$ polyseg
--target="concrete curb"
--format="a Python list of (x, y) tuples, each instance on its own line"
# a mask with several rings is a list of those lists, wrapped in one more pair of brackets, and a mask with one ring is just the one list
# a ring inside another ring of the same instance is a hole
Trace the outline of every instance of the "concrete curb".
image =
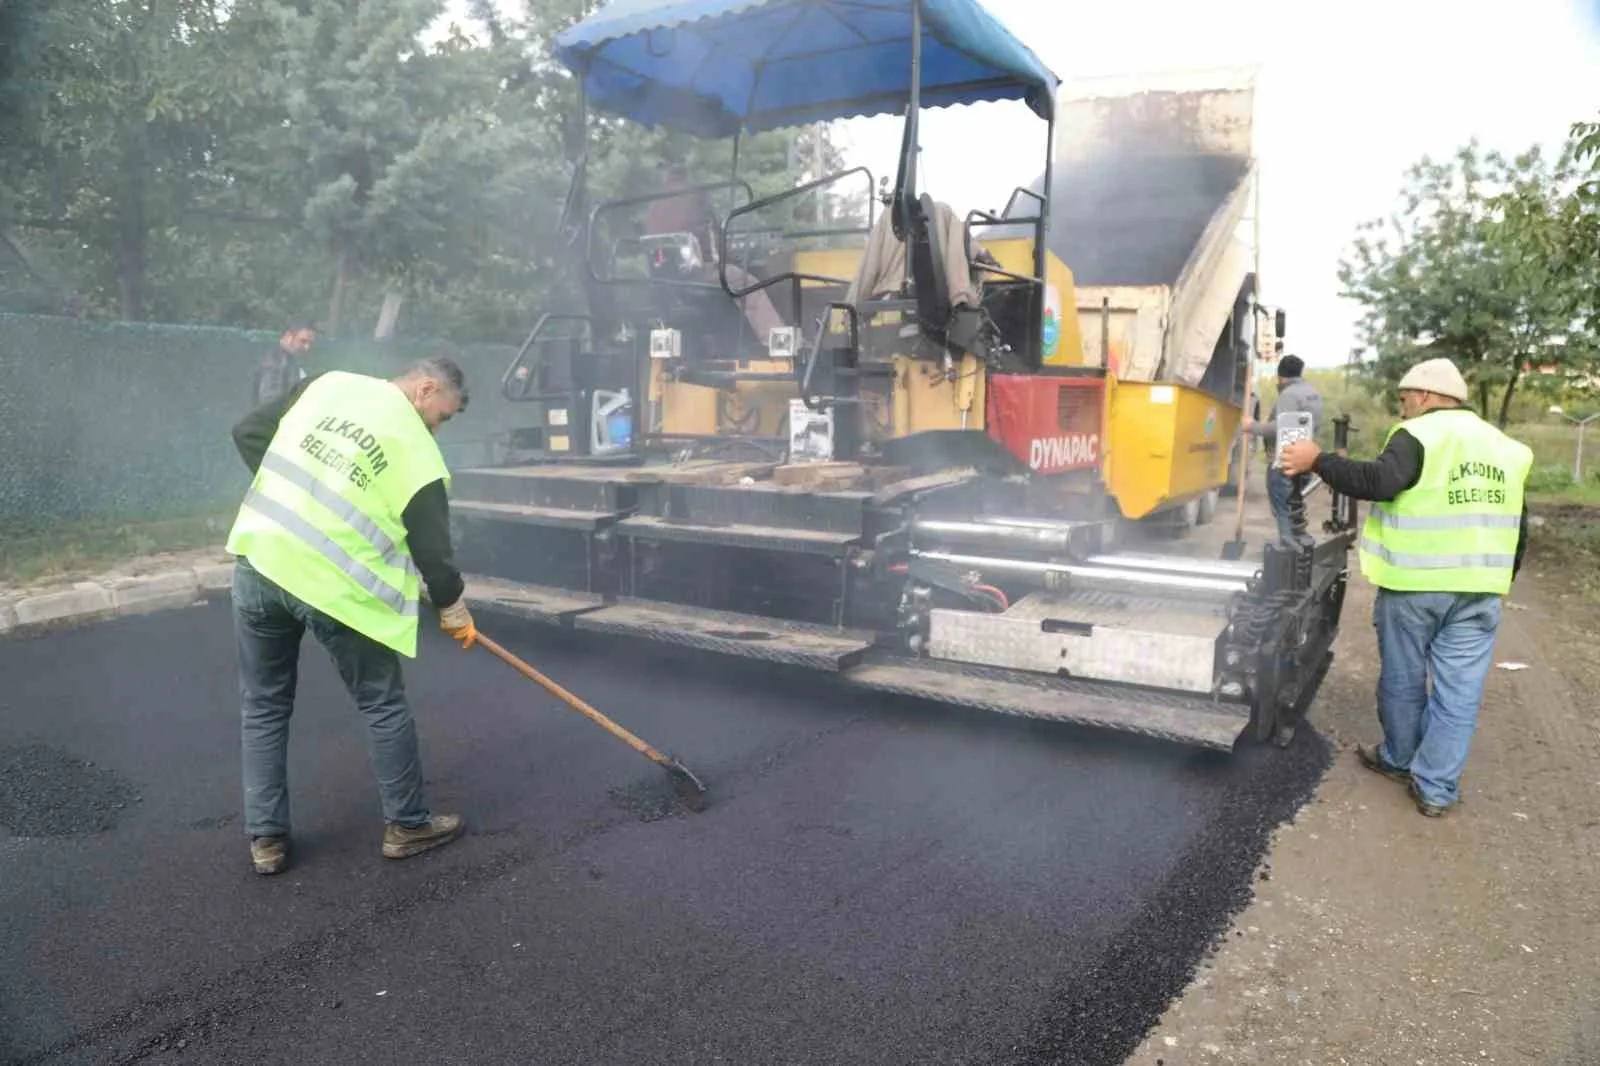
[(146, 614), (192, 606), (231, 587), (233, 566), (230, 562), (174, 569), (140, 576), (113, 576), (9, 596), (0, 593), (0, 638), (26, 635), (127, 616)]

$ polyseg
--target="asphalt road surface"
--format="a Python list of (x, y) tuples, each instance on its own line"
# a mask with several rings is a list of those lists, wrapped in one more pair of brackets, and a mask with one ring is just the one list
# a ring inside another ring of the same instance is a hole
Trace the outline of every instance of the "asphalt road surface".
[(1269, 831), (1306, 799), (1327, 762), (1326, 747), (1307, 730), (1288, 752), (1248, 746), (1232, 758), (1140, 740), (845, 692), (819, 678), (622, 642), (594, 643), (501, 622), (490, 633), (695, 770), (712, 788), (711, 807), (699, 816), (669, 810), (659, 770), (479, 649), (465, 653), (430, 631), (409, 673), (435, 809), (465, 813), (470, 834), (446, 849), (399, 863), (380, 858), (381, 824), (360, 723), (320, 650), (308, 640), (290, 754), (296, 845), (292, 870), (274, 879), (253, 875), (239, 818), (237, 703), (230, 615), (217, 604), (0, 645), (0, 1063), (298, 1063), (824, 1064), (1120, 1062), (1184, 984), (1214, 935), (1245, 900)]

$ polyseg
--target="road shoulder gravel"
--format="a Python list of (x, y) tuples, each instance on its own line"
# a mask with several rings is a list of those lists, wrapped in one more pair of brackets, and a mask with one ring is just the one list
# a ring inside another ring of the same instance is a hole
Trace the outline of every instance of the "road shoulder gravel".
[(1353, 581), (1335, 667), (1311, 717), (1339, 752), (1312, 805), (1280, 830), (1259, 875), (1254, 903), (1242, 912), (1198, 977), (1129, 1061), (1136, 1066), (1380, 1063), (1533, 1063), (1568, 1066), (1600, 1062), (1600, 892), (1600, 736), (1595, 717), (1600, 676), (1593, 652), (1600, 610), (1569, 590), (1558, 555), (1535, 557), (1509, 599), (1495, 662), (1525, 664), (1525, 670), (1493, 669), (1463, 788), (1465, 803), (1444, 819), (1421, 818), (1401, 786), (1358, 767), (1352, 747), (1380, 736), (1373, 706), (1378, 661), (1370, 620), (1373, 590), (1358, 578)]

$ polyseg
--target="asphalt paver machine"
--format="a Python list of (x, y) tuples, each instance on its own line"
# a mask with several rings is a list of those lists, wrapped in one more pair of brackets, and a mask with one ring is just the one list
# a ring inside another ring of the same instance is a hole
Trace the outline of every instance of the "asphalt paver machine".
[[(542, 315), (501, 383), (507, 398), (527, 405), (529, 426), (505, 464), (456, 472), (453, 491), (458, 551), (477, 605), (583, 631), (636, 637), (829, 672), (843, 684), (996, 712), (1119, 730), (1230, 751), (1242, 737), (1289, 739), (1328, 670), (1347, 580), (1354, 510), (1339, 498), (1317, 537), (1297, 501), (1298, 541), (1240, 561), (1118, 551), (1107, 468), (1136, 460), (1170, 483), (1191, 454), (1224, 454), (1237, 420), (1217, 430), (1216, 403), (1180, 383), (1119, 383), (1080, 328), (1072, 272), (1048, 242), (1057, 78), (975, 0), (679, 0), (663, 4), (619, 0), (558, 36), (555, 54), (581, 80), (586, 108), (735, 144), (730, 180), (586, 206), (585, 160), (578, 158), (565, 223), (587, 305)], [(919, 189), (919, 120), (926, 108), (1020, 100), (1045, 127), (1045, 180), (1016, 192), (1005, 213), (960, 216)], [(761, 198), (737, 174), (739, 138), (763, 131), (871, 114), (904, 116), (897, 174), (880, 186), (860, 167)], [(625, 214), (688, 192), (727, 204), (711, 233), (618, 223)], [(849, 226), (789, 208), (797, 198), (847, 186), (864, 191)], [(1242, 301), (1240, 360), (1249, 360), (1258, 308)], [(1120, 389), (1143, 390), (1114, 429)]]

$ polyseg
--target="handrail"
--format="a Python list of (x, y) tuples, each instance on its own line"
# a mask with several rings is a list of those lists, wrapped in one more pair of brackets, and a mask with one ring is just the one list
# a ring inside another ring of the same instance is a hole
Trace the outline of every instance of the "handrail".
[(1018, 274), (990, 264), (969, 260), (969, 266), (974, 270), (1008, 279), (1033, 285), (1044, 285), (1044, 280), (1034, 276)]
[(1019, 194), (1026, 197), (1030, 197), (1038, 203), (1041, 211), (1041, 218), (1048, 205), (1045, 196), (1023, 186), (1017, 186), (1007, 201), (1008, 210), (1016, 200)]
[[(742, 189), (750, 200), (754, 198), (754, 192), (748, 181), (740, 178), (712, 183), (706, 183), (674, 190), (606, 201), (596, 205), (590, 210), (585, 238), (585, 259), (590, 279), (599, 284), (625, 284), (636, 283), (638, 279), (601, 278), (596, 270), (594, 260), (594, 237), (599, 216), (604, 212), (611, 212), (623, 208), (683, 197), (697, 193), (728, 189), (736, 191)], [(658, 284), (675, 284), (670, 282), (654, 282)]]
[(719, 278), (724, 292), (732, 298), (738, 299), (785, 282), (796, 282), (814, 281), (824, 284), (840, 284), (848, 286), (852, 280), (822, 275), (807, 274), (790, 271), (767, 279), (760, 279), (750, 286), (735, 290), (728, 281), (726, 270), (728, 264), (727, 249), (729, 227), (736, 218), (762, 210), (776, 203), (793, 198), (824, 185), (836, 183), (858, 172), (866, 176), (868, 191), (868, 226), (862, 231), (846, 231), (870, 233), (875, 221), (876, 200), (872, 193), (872, 172), (866, 166), (857, 166), (769, 196), (736, 209), (728, 214), (719, 229)]
[[(502, 376), (501, 393), (508, 402), (527, 402), (536, 401), (558, 394), (546, 393), (529, 393), (526, 383), (513, 394), (512, 383), (517, 370), (545, 327), (553, 321), (579, 321), (587, 323), (593, 329), (593, 318), (586, 314), (546, 312), (538, 319)], [(534, 376), (530, 366), (529, 381)]]
[(825, 400), (814, 392), (811, 385), (824, 340), (830, 333), (829, 329), (832, 313), (836, 310), (843, 311), (848, 321), (850, 351), (859, 353), (859, 329), (856, 308), (851, 304), (840, 302), (828, 302), (819, 321), (815, 339), (808, 354), (800, 382), (801, 399), (809, 410), (818, 411), (824, 409)]

